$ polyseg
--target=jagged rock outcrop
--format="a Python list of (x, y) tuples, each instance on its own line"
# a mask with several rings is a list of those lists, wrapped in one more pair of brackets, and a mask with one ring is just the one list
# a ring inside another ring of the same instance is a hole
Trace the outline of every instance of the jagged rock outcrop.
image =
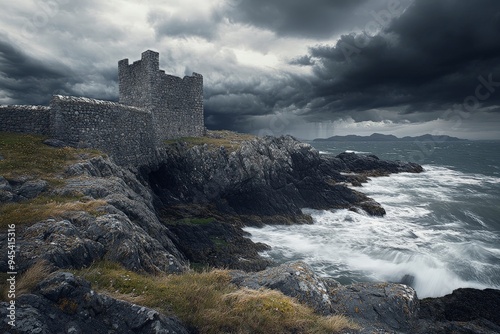
[(296, 298), (301, 302), (307, 304), (317, 312), (325, 315), (332, 314), (333, 308), (328, 292), (328, 286), (323, 279), (316, 275), (310, 266), (303, 262), (299, 261), (284, 264), (277, 267), (273, 267), (256, 273), (246, 273), (238, 271), (232, 272), (232, 282), (241, 287), (245, 287), (257, 290), (261, 288), (266, 288), (280, 291), (284, 294)]
[(8, 324), (9, 316), (8, 304), (4, 302), (0, 303), (0, 332), (5, 333), (47, 334), (60, 333), (119, 333), (124, 334), (141, 333), (145, 334), (152, 333), (188, 334), (188, 331), (176, 317), (168, 317), (152, 309), (128, 303), (96, 292), (91, 289), (90, 283), (69, 273), (59, 272), (53, 274), (39, 284), (32, 293), (19, 296), (16, 300), (15, 309), (15, 328)]
[(281, 291), (286, 295), (296, 298), (303, 303), (307, 304), (318, 312), (325, 315), (334, 314), (343, 314), (360, 324), (364, 328), (359, 333), (370, 333), (382, 330), (386, 332), (410, 332), (415, 325), (418, 318), (418, 299), (414, 290), (406, 285), (386, 283), (360, 283), (344, 286), (330, 278), (319, 277), (308, 265), (302, 262), (291, 262), (256, 273), (245, 273), (236, 271), (232, 273), (234, 283), (240, 286), (254, 289), (267, 288)]
[[(186, 268), (188, 261), (236, 269), (261, 270), (269, 263), (257, 254), (264, 248), (247, 240), (240, 228), (244, 225), (261, 225), (265, 223), (312, 223), (312, 218), (301, 213), (301, 208), (327, 209), (340, 208), (363, 209), (372, 214), (382, 215), (386, 212), (378, 203), (346, 185), (352, 176), (343, 175), (338, 171), (381, 171), (386, 172), (419, 171), (413, 164), (384, 162), (372, 157), (344, 155), (334, 158), (325, 158), (309, 145), (300, 142), (289, 136), (256, 138), (245, 142), (231, 152), (222, 147), (215, 149), (206, 145), (189, 146), (181, 143), (169, 146), (159, 154), (163, 163), (138, 167), (139, 175), (116, 165), (110, 159), (99, 156), (82, 160), (68, 167), (63, 175), (64, 185), (53, 188), (45, 180), (26, 177), (0, 178), (0, 202), (24, 202), (39, 196), (78, 196), (84, 201), (102, 201), (97, 214), (81, 211), (64, 214), (64, 219), (57, 218), (41, 221), (18, 231), (18, 244), (23, 250), (20, 272), (41, 257), (61, 268), (78, 268), (102, 259), (116, 261), (133, 270), (151, 272), (179, 272)], [(213, 217), (213, 221), (206, 224), (178, 224), (192, 218)], [(6, 268), (6, 262), (0, 259), (0, 268)]]
[(270, 249), (267, 245), (260, 243), (255, 243), (250, 240), (242, 229), (229, 223), (217, 220), (209, 220), (205, 222), (189, 222), (189, 219), (167, 226), (172, 233), (171, 238), (175, 245), (189, 260), (192, 266), (207, 266), (219, 268), (234, 268), (251, 271), (263, 270), (273, 262), (268, 259), (264, 258), (258, 253)]
[[(50, 219), (38, 222), (27, 227), (18, 227), (17, 243), (22, 250), (19, 254), (19, 271), (23, 271), (39, 259), (45, 259), (59, 268), (79, 268), (104, 259), (120, 263), (128, 269), (152, 273), (169, 272), (183, 272), (187, 266), (187, 261), (183, 255), (175, 246), (169, 237), (169, 231), (158, 219), (153, 204), (152, 193), (147, 187), (139, 182), (136, 176), (129, 171), (116, 165), (108, 158), (97, 157), (69, 166), (65, 173), (65, 185), (47, 192), (43, 182), (29, 181), (19, 184), (0, 180), (3, 188), (11, 195), (7, 196), (18, 201), (20, 196), (27, 198), (40, 191), (45, 191), (47, 195), (78, 196), (87, 201), (98, 200), (102, 202), (95, 215), (84, 211), (68, 212), (64, 214), (65, 219)], [(5, 271), (7, 267), (6, 258), (1, 258), (0, 268)], [(7, 247), (6, 243), (2, 243), (2, 248)]]
[(419, 173), (423, 171), (423, 169), (420, 165), (410, 162), (394, 161), (380, 160), (376, 155), (366, 155), (344, 152), (332, 158), (327, 156), (324, 158), (333, 162), (336, 167), (335, 169), (340, 172), (349, 172), (370, 174), (375, 176), (382, 175), (386, 175), (392, 173), (410, 172), (415, 173)]
[(300, 142), (290, 136), (257, 138), (243, 143), (239, 149), (229, 152), (222, 148), (217, 150), (205, 145), (190, 148), (186, 145), (179, 144), (167, 151), (159, 169), (149, 174), (150, 184), (165, 208), (182, 203), (192, 203), (215, 206), (217, 210), (228, 215), (267, 217), (267, 222), (272, 222), (272, 217), (289, 217), (291, 222), (300, 217), (302, 208), (324, 209), (345, 208), (361, 208), (375, 215), (383, 215), (385, 212), (378, 203), (361, 193), (348, 188), (344, 182), (348, 182), (349, 178), (339, 173), (348, 171), (357, 172), (370, 172), (374, 170), (385, 173), (408, 171), (415, 172), (422, 171), (419, 165), (397, 162), (383, 162), (372, 156), (357, 156), (351, 161), (342, 155), (336, 158), (326, 158), (311, 146)]
[[(181, 142), (170, 145), (163, 151), (160, 165), (141, 168), (143, 178), (147, 179), (156, 196), (154, 202), (163, 222), (168, 226), (171, 237), (191, 262), (202, 263), (234, 269), (261, 270), (267, 263), (258, 257), (257, 252), (263, 250), (259, 245), (247, 244), (239, 228), (244, 225), (312, 223), (312, 218), (302, 213), (302, 208), (324, 209), (349, 208), (356, 211), (364, 210), (373, 215), (384, 215), (385, 211), (376, 201), (349, 187), (347, 183), (353, 183), (354, 175), (344, 175), (340, 173), (353, 169), (366, 181), (366, 175), (361, 175), (359, 171), (370, 172), (376, 170), (380, 173), (403, 172), (418, 172), (422, 170), (419, 165), (400, 162), (385, 162), (371, 156), (358, 156), (356, 161), (346, 164), (344, 155), (331, 158), (322, 155), (309, 144), (302, 143), (290, 136), (257, 138), (239, 143), (227, 149), (222, 146), (198, 145), (194, 146)], [(214, 217), (218, 224), (190, 224), (189, 219)], [(231, 242), (235, 242), (244, 247), (232, 247)]]

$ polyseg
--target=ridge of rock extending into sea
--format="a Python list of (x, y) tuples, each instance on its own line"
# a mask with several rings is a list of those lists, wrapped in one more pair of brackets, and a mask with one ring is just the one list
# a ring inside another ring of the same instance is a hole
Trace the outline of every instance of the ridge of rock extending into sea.
[[(384, 215), (385, 211), (380, 204), (353, 188), (373, 177), (402, 172), (423, 172), (422, 167), (414, 163), (380, 160), (376, 156), (343, 153), (335, 157), (320, 155), (317, 150), (289, 136), (257, 138), (244, 142), (234, 150), (206, 145), (191, 146), (181, 142), (170, 145), (158, 153), (160, 159), (156, 164), (139, 166), (133, 171), (118, 166), (109, 158), (100, 156), (80, 161), (65, 168), (63, 186), (53, 189), (42, 179), (0, 177), (0, 203), (15, 203), (46, 194), (62, 196), (77, 193), (87, 199), (105, 201), (97, 217), (85, 211), (74, 212), (66, 220), (48, 219), (18, 229), (19, 273), (25, 270), (41, 259), (48, 261), (55, 269), (81, 268), (101, 260), (116, 262), (133, 271), (151, 273), (183, 273), (192, 263), (233, 269), (233, 283), (244, 287), (277, 289), (309, 305), (321, 314), (346, 314), (364, 326), (359, 332), (429, 333), (454, 331), (458, 333), (496, 333), (500, 328), (498, 313), (489, 312), (487, 307), (499, 310), (500, 296), (497, 290), (459, 289), (450, 296), (419, 301), (414, 290), (406, 285), (383, 283), (364, 283), (342, 286), (332, 279), (319, 277), (304, 263), (291, 263), (276, 267), (258, 254), (268, 246), (253, 243), (241, 229), (247, 225), (312, 223), (311, 217), (303, 214), (301, 208), (363, 210), (372, 215)], [(112, 331), (150, 333), (157, 332), (188, 333), (177, 319), (93, 292), (88, 282), (68, 273), (56, 272), (40, 283), (33, 292), (18, 299), (20, 325), (16, 330), (20, 333), (31, 333), (32, 328), (40, 328), (40, 334), (65, 331), (55, 319), (66, 319), (77, 331), (85, 330), (91, 321), (96, 331)], [(75, 313), (70, 315), (57, 308), (58, 301), (69, 296), (81, 300)], [(478, 302), (488, 300), (488, 305), (480, 308), (469, 308), (465, 300), (471, 298)], [(7, 253), (6, 232), (0, 235), (2, 252)], [(1, 303), (0, 316), (6, 320), (6, 304)], [(2, 258), (0, 269), (6, 273), (8, 263)], [(120, 328), (112, 327), (128, 318)]]

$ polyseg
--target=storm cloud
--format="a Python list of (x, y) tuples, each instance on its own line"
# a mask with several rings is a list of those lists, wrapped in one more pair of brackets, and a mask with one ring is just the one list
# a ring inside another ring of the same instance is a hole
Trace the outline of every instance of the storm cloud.
[(0, 34), (0, 81), (1, 93), (0, 98), (11, 98), (15, 101), (19, 101), (30, 104), (41, 104), (46, 103), (48, 99), (55, 92), (68, 93), (72, 90), (67, 90), (69, 86), (76, 83), (75, 78), (71, 76), (71, 71), (63, 65), (55, 62), (47, 61), (45, 62), (35, 58), (31, 57), (15, 47), (6, 40), (2, 40)]
[(367, 0), (312, 0), (307, 2), (299, 0), (276, 0), (272, 1), (262, 0), (249, 1), (235, 0), (231, 0), (227, 6), (227, 15), (231, 20), (248, 24), (270, 30), (281, 36), (298, 36), (318, 38), (329, 38), (336, 31), (343, 29), (347, 24), (352, 23), (354, 10), (362, 4), (367, 2)]
[(399, 106), (401, 113), (422, 112), (446, 109), (461, 103), (470, 95), (475, 95), (477, 86), (487, 82), (480, 95), (489, 96), (480, 102), (483, 107), (497, 106), (500, 101), (500, 94), (492, 94), (500, 87), (500, 44), (497, 37), (500, 30), (500, 3), (493, 1), (480, 1), (473, 4), (461, 1), (439, 1), (422, 0), (416, 2), (378, 34), (374, 36), (358, 33), (344, 35), (333, 45), (326, 45), (311, 47), (309, 57), (315, 61), (314, 72), (316, 79), (314, 83), (314, 98), (321, 97), (332, 112), (347, 110), (364, 110)]
[[(348, 131), (355, 133), (375, 127), (378, 131), (422, 131), (438, 127), (448, 134), (473, 138), (478, 135), (499, 138), (500, 132), (493, 130), (500, 120), (500, 2), (492, 0), (467, 1), (455, 0), (315, 0), (307, 2), (296, 0), (245, 1), (239, 0), (192, 0), (150, 1), (146, 4), (114, 0), (107, 2), (90, 1), (76, 4), (63, 0), (42, 1), (22, 0), (11, 4), (0, 13), (0, 104), (46, 104), (54, 93), (116, 100), (118, 96), (116, 62), (122, 58), (139, 59), (141, 51), (151, 49), (160, 52), (160, 66), (169, 73), (181, 76), (197, 72), (204, 75), (206, 125), (210, 128), (274, 134), (289, 133), (305, 138)], [(464, 120), (460, 129), (454, 129), (448, 120), (454, 112)]]

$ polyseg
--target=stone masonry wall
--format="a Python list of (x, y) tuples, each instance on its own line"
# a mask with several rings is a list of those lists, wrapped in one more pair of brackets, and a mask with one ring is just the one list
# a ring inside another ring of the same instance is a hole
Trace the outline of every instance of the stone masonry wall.
[(120, 165), (138, 166), (153, 161), (155, 154), (154, 135), (151, 130), (153, 126), (151, 112), (138, 108), (124, 105), (117, 103), (84, 98), (61, 96), (55, 95), (50, 103), (54, 114), (53, 137), (71, 144), (82, 147), (90, 147), (102, 150), (111, 156)]
[(156, 94), (160, 97), (159, 103), (154, 107), (153, 112), (160, 126), (157, 130), (157, 138), (161, 140), (184, 137), (198, 137), (204, 135), (203, 100), (203, 77), (195, 72), (192, 76), (186, 76), (182, 78), (161, 73), (159, 89)]
[(0, 131), (7, 132), (14, 132), (38, 134), (45, 135), (49, 135), (51, 131), (51, 112), (49, 107), (43, 106), (13, 105), (15, 106), (0, 106)]
[(157, 85), (159, 70), (159, 54), (152, 51), (146, 51), (142, 53), (141, 60), (137, 61), (130, 65), (128, 59), (124, 59), (118, 62), (119, 96), (119, 102), (122, 104), (149, 109), (155, 104), (156, 100), (154, 86)]
[(203, 136), (205, 131), (203, 113), (203, 76), (194, 72), (192, 76), (186, 76), (182, 78), (170, 75), (159, 69), (159, 53), (149, 50), (142, 53), (141, 60), (137, 61), (130, 65), (128, 59), (120, 60), (119, 65), (119, 77), (120, 103), (144, 108), (152, 111), (156, 144), (160, 144), (166, 139)]

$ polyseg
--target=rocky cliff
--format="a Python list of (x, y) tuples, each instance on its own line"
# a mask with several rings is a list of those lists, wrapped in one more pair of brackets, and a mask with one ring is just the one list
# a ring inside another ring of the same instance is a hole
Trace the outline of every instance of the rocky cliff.
[(177, 246), (184, 251), (190, 261), (231, 268), (251, 270), (262, 269), (269, 264), (256, 253), (264, 249), (265, 245), (253, 245), (245, 238), (239, 227), (246, 225), (312, 223), (311, 217), (302, 213), (302, 208), (325, 209), (348, 208), (352, 210), (364, 210), (373, 215), (384, 215), (385, 211), (378, 203), (350, 186), (367, 180), (367, 175), (377, 175), (401, 172), (422, 172), (422, 166), (410, 163), (381, 161), (377, 157), (342, 154), (336, 157), (325, 157), (312, 147), (289, 136), (256, 138), (242, 142), (228, 151), (224, 146), (202, 145), (191, 146), (181, 142), (173, 144), (164, 151), (162, 161), (154, 170), (142, 170), (143, 175), (153, 190), (161, 219), (175, 235), (173, 239)]
[[(378, 203), (353, 188), (371, 177), (401, 172), (422, 172), (422, 166), (410, 163), (382, 161), (376, 157), (344, 153), (334, 157), (320, 155), (315, 149), (288, 136), (228, 140), (222, 135), (212, 133), (205, 143), (171, 142), (158, 152), (159, 161), (139, 166), (133, 171), (119, 167), (110, 159), (100, 154), (77, 153), (77, 157), (49, 174), (31, 173), (14, 173), (1, 164), (14, 159), (7, 151), (0, 151), (0, 171), (6, 171), (0, 178), (0, 209), (2, 213), (1, 224), (16, 223), (17, 270), (20, 274), (42, 260), (48, 262), (52, 274), (17, 299), (19, 317), (31, 318), (13, 331), (7, 324), (3, 303), (1, 328), (7, 332), (31, 333), (33, 327), (41, 328), (40, 334), (60, 331), (145, 333), (156, 332), (184, 333), (188, 330), (173, 316), (168, 317), (148, 308), (138, 308), (131, 303), (94, 292), (87, 281), (60, 270), (74, 270), (102, 261), (116, 263), (136, 273), (161, 275), (186, 272), (190, 266), (208, 266), (244, 270), (232, 272), (232, 284), (251, 289), (268, 288), (278, 290), (308, 305), (322, 315), (345, 314), (357, 320), (364, 329), (351, 332), (369, 333), (373, 331), (404, 332), (444, 332), (451, 328), (458, 333), (468, 333), (469, 328), (480, 328), (486, 334), (498, 329), (498, 319), (482, 311), (470, 317), (450, 316), (447, 307), (457, 302), (444, 299), (425, 301), (419, 318), (419, 302), (412, 288), (397, 284), (359, 284), (343, 287), (333, 280), (317, 277), (306, 264), (298, 263), (267, 269), (272, 264), (258, 254), (268, 246), (254, 243), (246, 237), (241, 227), (247, 225), (311, 223), (311, 218), (301, 212), (301, 208), (363, 210), (373, 215), (384, 215), (385, 211)], [(3, 227), (0, 236), (2, 254), (7, 254), (7, 234)], [(491, 298), (489, 304), (498, 306), (498, 295), (486, 292)], [(3, 256), (0, 265), (2, 272), (8, 272), (8, 262)], [(70, 325), (65, 330), (55, 319), (62, 319)], [(68, 148), (49, 148), (59, 154)], [(19, 214), (23, 210), (33, 210), (32, 214)], [(23, 223), (11, 221), (23, 216)], [(49, 145), (65, 145), (48, 141)]]
[[(402, 172), (422, 172), (422, 167), (416, 164), (397, 161), (383, 161), (372, 155), (366, 156), (345, 153), (336, 157), (322, 156), (312, 146), (300, 142), (288, 135), (280, 138), (272, 137), (256, 138), (242, 143), (238, 149), (229, 152), (223, 147), (216, 149), (207, 145), (190, 147), (180, 143), (169, 148), (166, 152), (158, 169), (148, 174), (150, 185), (164, 207), (174, 207), (178, 204), (190, 203), (214, 207), (218, 211), (226, 215), (251, 218), (244, 220), (249, 224), (257, 224), (261, 221), (268, 223), (304, 223), (301, 208), (324, 209), (347, 208), (365, 209), (369, 214), (384, 215), (384, 211), (378, 203), (347, 186), (346, 184), (367, 175), (379, 175)], [(355, 173), (355, 175), (344, 175), (347, 173)]]

